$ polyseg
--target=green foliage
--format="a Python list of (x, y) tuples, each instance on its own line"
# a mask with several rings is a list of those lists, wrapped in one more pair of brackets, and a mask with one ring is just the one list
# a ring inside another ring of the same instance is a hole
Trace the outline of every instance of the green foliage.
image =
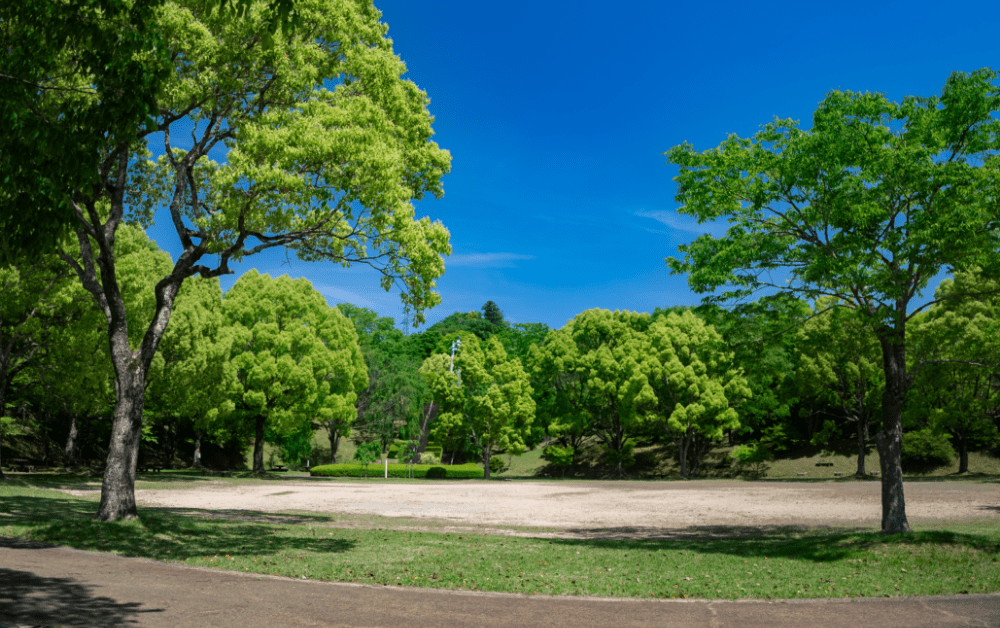
[(441, 465), (441, 458), (440, 454), (436, 454), (425, 450), (425, 451), (419, 454), (420, 458), (420, 463), (427, 465)]
[(274, 279), (251, 270), (242, 276), (226, 295), (222, 308), (232, 325), (233, 338), (231, 360), (240, 387), (236, 407), (244, 421), (265, 418), (268, 428), (279, 434), (295, 434), (314, 421), (348, 423), (354, 420), (357, 391), (367, 384), (367, 377), (354, 326), (334, 308), (330, 308), (323, 297), (306, 279), (292, 280), (287, 275)]
[(561, 467), (571, 466), (573, 464), (576, 451), (570, 447), (561, 447), (554, 445), (550, 445), (543, 448), (542, 458), (551, 464)]
[[(488, 470), (492, 452), (506, 451), (519, 454), (525, 450), (525, 439), (534, 418), (535, 409), (530, 382), (519, 360), (509, 358), (500, 342), (495, 337), (482, 344), (475, 335), (464, 338), (454, 360), (455, 373), (451, 371), (451, 355), (436, 354), (426, 359), (420, 370), (441, 409), (432, 426), (432, 433), (439, 442), (453, 440), (459, 435), (467, 435), (479, 450), (481, 460)], [(460, 386), (458, 369), (462, 369)]]
[(489, 465), (491, 474), (501, 474), (509, 469), (509, 467), (501, 456), (493, 456), (490, 458)]
[(774, 455), (769, 448), (762, 443), (758, 442), (738, 446), (733, 449), (729, 456), (741, 467), (751, 467), (754, 477), (761, 477), (767, 469), (767, 463), (774, 460)]
[(721, 442), (724, 432), (740, 429), (739, 415), (733, 406), (753, 394), (740, 370), (734, 367), (732, 354), (726, 350), (721, 336), (694, 313), (686, 311), (681, 314), (670, 313), (657, 319), (649, 328), (645, 336), (646, 343), (640, 367), (655, 395), (656, 410), (651, 419), (659, 424), (665, 419), (665, 429), (677, 442), (682, 476), (697, 472), (698, 462), (710, 443)]
[(484, 319), (489, 322), (497, 328), (504, 326), (505, 322), (503, 314), (498, 305), (491, 300), (485, 303), (482, 307), (483, 315)]
[(378, 459), (381, 452), (381, 445), (377, 442), (370, 442), (359, 445), (354, 454), (354, 459), (363, 465), (366, 466)]
[(656, 400), (655, 393), (648, 383), (641, 362), (646, 351), (644, 335), (650, 324), (650, 315), (631, 312), (591, 309), (578, 315), (559, 330), (548, 332), (543, 347), (531, 346), (528, 362), (543, 415), (550, 422), (549, 431), (565, 440), (568, 447), (578, 448), (585, 436), (593, 435), (607, 448), (620, 473), (631, 458), (624, 450), (628, 438), (640, 431), (646, 412), (654, 407)]
[(902, 461), (905, 470), (916, 472), (922, 472), (948, 464), (954, 460), (956, 453), (950, 442), (951, 437), (949, 434), (937, 433), (930, 428), (908, 432), (903, 435), (903, 444)]
[(909, 306), (942, 270), (982, 266), (992, 277), (1000, 273), (1000, 218), (990, 191), (1000, 186), (1000, 88), (995, 83), (999, 73), (987, 68), (970, 73), (952, 72), (938, 98), (906, 97), (901, 103), (891, 102), (882, 93), (830, 91), (814, 113), (812, 129), (803, 131), (794, 120), (775, 119), (749, 140), (732, 135), (714, 149), (699, 153), (686, 143), (668, 151), (669, 162), (678, 167), (678, 211), (703, 221), (726, 220), (729, 225), (723, 238), (703, 235), (678, 249), (685, 259), (666, 258), (672, 273), (687, 273), (690, 287), (701, 294), (726, 287), (721, 294), (705, 298), (708, 302), (739, 301), (759, 291), (776, 291), (811, 301), (823, 296), (836, 297), (881, 344), (887, 393), (903, 401), (883, 409), (882, 429), (875, 435), (883, 456), (883, 522), (886, 533), (908, 532), (900, 464), (901, 413), (909, 383), (905, 362), (906, 322), (917, 313)]
[(441, 479), (448, 477), (448, 471), (445, 467), (437, 466), (428, 468), (425, 475), (426, 478)]
[(127, 3), (114, 0), (69, 0), (62, 2), (17, 1), (0, 3), (0, 50), (0, 74), (4, 79), (4, 98), (0, 99), (0, 197), (4, 198), (0, 219), (0, 257), (39, 259), (70, 237), (76, 219), (69, 198), (74, 190), (98, 183), (101, 163), (108, 151), (123, 151), (135, 141), (142, 127), (154, 126), (152, 116), (157, 115), (157, 96), (170, 74), (169, 52), (157, 24), (157, 11), (164, 3), (160, 0), (135, 0)]
[[(442, 337), (466, 332), (466, 335), (473, 334), (481, 340), (486, 340), (496, 334), (499, 330), (493, 323), (483, 317), (482, 313), (478, 311), (468, 312), (469, 313), (456, 312), (428, 327), (427, 332), (436, 332)], [(439, 340), (436, 346), (435, 352), (449, 352), (448, 346), (442, 347), (443, 340)]]
[(998, 425), (994, 422), (1000, 391), (996, 384), (1000, 377), (1000, 343), (997, 332), (1000, 316), (1000, 284), (977, 269), (969, 272), (956, 272), (953, 279), (943, 279), (934, 296), (941, 301), (914, 319), (909, 327), (912, 340), (911, 359), (916, 366), (915, 379), (905, 418), (912, 425), (923, 425), (951, 434), (962, 456), (961, 473), (967, 470), (968, 449), (972, 446), (990, 445), (998, 440)]

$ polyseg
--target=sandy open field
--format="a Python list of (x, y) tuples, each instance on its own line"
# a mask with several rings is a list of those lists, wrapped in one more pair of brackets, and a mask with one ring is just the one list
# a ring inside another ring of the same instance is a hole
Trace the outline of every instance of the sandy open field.
[[(586, 483), (485, 481), (385, 483), (373, 478), (370, 482), (302, 481), (289, 480), (267, 485), (214, 482), (197, 489), (140, 490), (135, 494), (140, 505), (181, 509), (228, 511), (346, 513), (445, 520), (454, 524), (505, 527), (549, 527), (573, 536), (607, 535), (654, 536), (660, 531), (721, 526), (830, 525), (879, 526), (881, 514), (879, 482), (826, 483), (716, 482), (592, 482)], [(1000, 483), (930, 482), (905, 484), (906, 509), (910, 523), (1000, 518)]]

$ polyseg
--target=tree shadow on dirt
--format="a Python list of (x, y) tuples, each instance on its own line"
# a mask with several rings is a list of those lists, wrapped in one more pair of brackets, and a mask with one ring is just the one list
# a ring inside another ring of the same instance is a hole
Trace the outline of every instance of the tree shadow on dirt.
[[(0, 622), (10, 625), (55, 626), (139, 626), (142, 614), (164, 612), (159, 608), (144, 608), (144, 604), (119, 602), (107, 597), (94, 595), (90, 586), (82, 584), (69, 577), (56, 578), (39, 576), (29, 571), (0, 567)], [(48, 547), (40, 543), (0, 537), (0, 549), (32, 549)]]
[(794, 525), (770, 525), (766, 526), (693, 526), (683, 529), (639, 528), (571, 529), (564, 531), (582, 538), (553, 538), (551, 542), (576, 546), (589, 546), (649, 552), (662, 551), (686, 551), (709, 554), (722, 554), (758, 558), (792, 558), (820, 563), (836, 561), (853, 555), (860, 550), (869, 550), (889, 544), (896, 545), (971, 548), (995, 554), (1000, 553), (1000, 540), (983, 535), (931, 530), (914, 531), (904, 535), (886, 536), (871, 527), (858, 528)]
[[(323, 525), (332, 520), (332, 516), (307, 514), (285, 515), (254, 511), (214, 511), (195, 509), (139, 508), (140, 522), (101, 522), (95, 519), (96, 503), (70, 497), (0, 496), (0, 535), (13, 534), (13, 526), (31, 526), (32, 540), (94, 551), (115, 552), (125, 556), (134, 556), (173, 561), (228, 555), (253, 557), (284, 551), (316, 552), (329, 554), (347, 552), (355, 546), (355, 541), (320, 535), (308, 527)], [(299, 526), (308, 534), (289, 533), (288, 524)]]

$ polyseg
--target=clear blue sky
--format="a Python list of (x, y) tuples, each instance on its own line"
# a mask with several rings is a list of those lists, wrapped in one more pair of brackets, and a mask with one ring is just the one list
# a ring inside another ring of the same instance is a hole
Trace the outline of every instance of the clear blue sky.
[[(488, 299), (496, 302), (511, 322), (541, 322), (558, 329), (579, 312), (594, 307), (641, 311), (700, 302), (682, 276), (671, 276), (663, 260), (706, 228), (676, 213), (674, 172), (661, 153), (686, 140), (700, 150), (716, 147), (729, 133), (749, 136), (775, 117), (798, 119), (808, 129), (814, 108), (830, 89), (883, 92), (893, 99), (938, 94), (950, 72), (1000, 66), (997, 32), (1000, 2), (706, 2), (688, 3), (647, 0), (624, 2), (513, 0), (502, 2), (376, 0), (397, 52), (410, 70), (406, 76), (429, 94), (437, 142), (453, 154), (452, 172), (444, 178), (445, 197), (417, 203), (417, 215), (439, 220), (450, 230), (453, 253), (438, 284), (443, 304), (426, 312), (430, 324), (456, 311), (479, 310)], [(235, 268), (308, 278), (332, 305), (344, 301), (371, 308), (402, 323), (402, 309), (396, 292), (384, 293), (373, 270), (299, 261), (280, 250), (249, 258)], [(168, 218), (162, 215), (148, 233), (176, 259), (180, 249)], [(239, 276), (222, 278), (225, 291)]]

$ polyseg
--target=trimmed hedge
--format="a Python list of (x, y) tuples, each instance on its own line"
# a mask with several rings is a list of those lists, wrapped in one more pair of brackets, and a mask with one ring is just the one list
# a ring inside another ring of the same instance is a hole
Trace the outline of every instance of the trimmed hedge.
[[(447, 466), (431, 465), (413, 465), (413, 476), (417, 478), (436, 477), (459, 478), (484, 478), (484, 472), (480, 465), (471, 464)], [(329, 477), (364, 477), (363, 465), (356, 463), (348, 463), (347, 464), (321, 465), (310, 468), (310, 476)], [(407, 464), (388, 464), (388, 473), (390, 477), (399, 478), (408, 478)], [(368, 477), (383, 478), (385, 468), (384, 464), (368, 464)], [(442, 469), (446, 474), (442, 477), (439, 470), (432, 474), (427, 474), (429, 469)]]

